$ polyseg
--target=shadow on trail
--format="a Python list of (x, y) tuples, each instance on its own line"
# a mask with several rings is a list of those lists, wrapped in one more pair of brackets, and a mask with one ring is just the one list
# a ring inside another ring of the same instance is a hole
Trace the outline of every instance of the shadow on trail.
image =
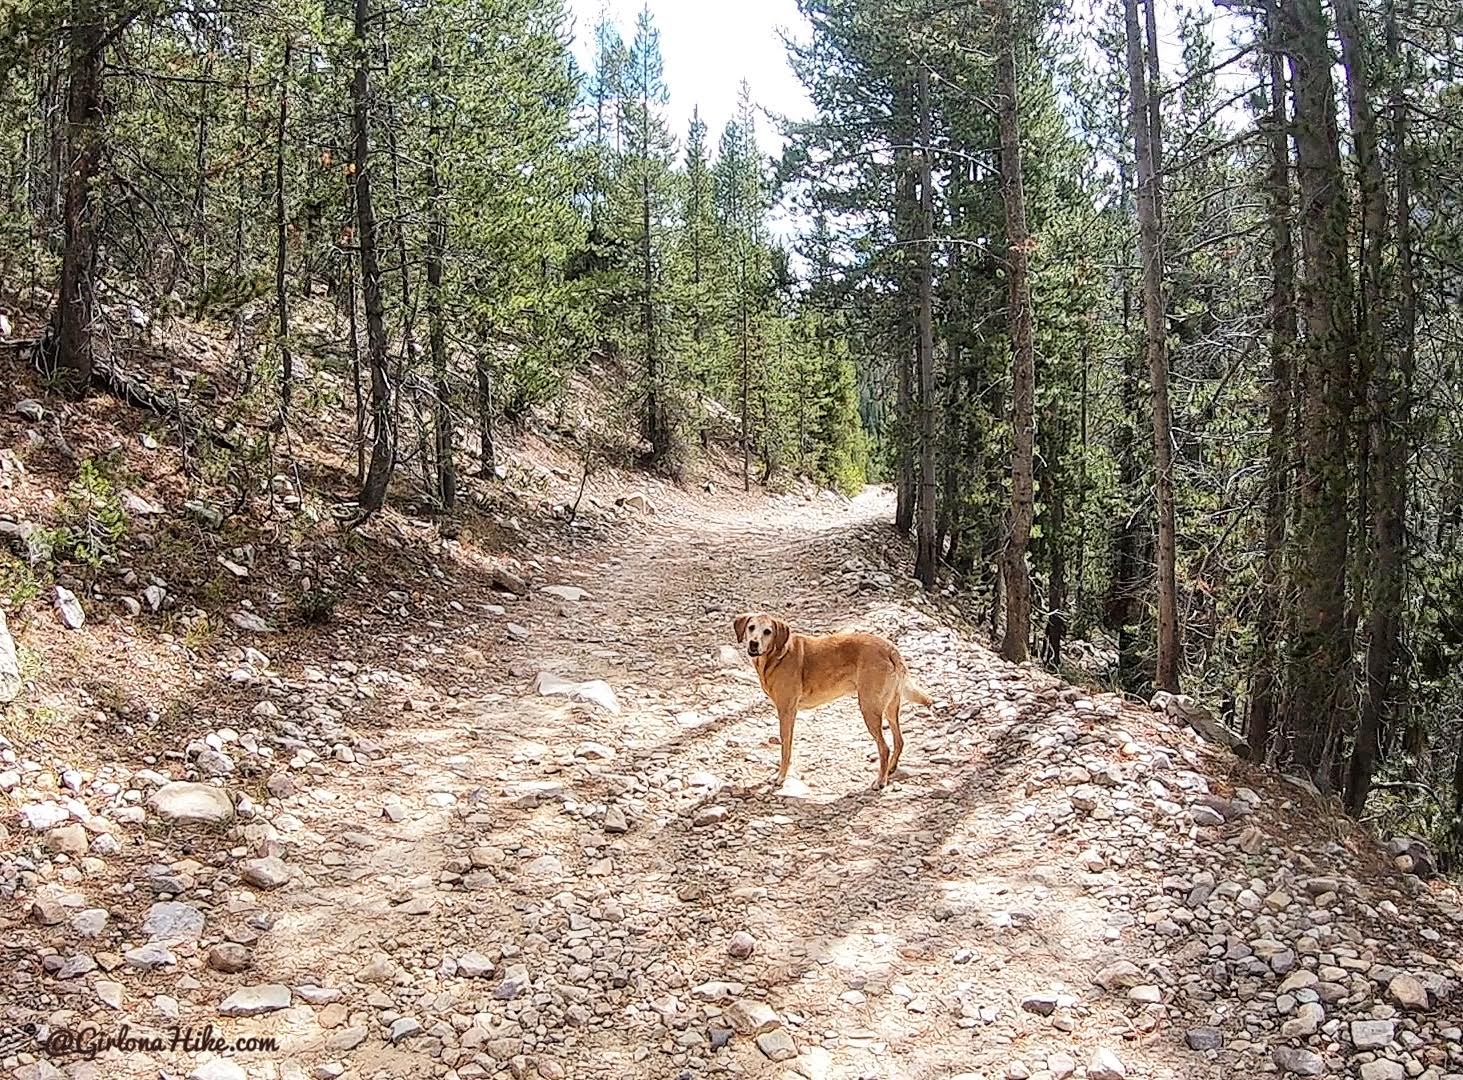
[[(764, 791), (731, 802), (730, 823), (745, 837), (739, 848), (726, 847), (727, 859), (709, 863), (705, 848), (718, 840), (685, 820), (659, 838), (675, 868), (674, 884), (698, 883), (718, 889), (765, 878), (785, 862), (791, 870), (766, 886), (769, 900), (797, 897), (797, 905), (786, 913), (779, 936), (790, 941), (842, 935), (851, 920), (894, 907), (911, 911), (927, 908), (943, 893), (940, 875), (918, 870), (927, 858), (937, 858), (970, 815), (998, 812), (1010, 804), (1003, 794), (1008, 773), (1021, 762), (1021, 747), (1014, 731), (1006, 731), (967, 765), (943, 776), (944, 787), (915, 794), (907, 785), (878, 793), (863, 784), (829, 801), (789, 799)], [(852, 842), (854, 857), (831, 867), (821, 855), (810, 859), (809, 850), (844, 848)], [(704, 979), (720, 974), (694, 960)]]

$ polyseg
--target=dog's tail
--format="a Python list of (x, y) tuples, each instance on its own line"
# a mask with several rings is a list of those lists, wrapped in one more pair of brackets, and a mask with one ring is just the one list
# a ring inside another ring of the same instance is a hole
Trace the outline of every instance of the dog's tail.
[(932, 704), (933, 700), (923, 689), (913, 682), (906, 671), (901, 681), (900, 693), (903, 701), (927, 706)]

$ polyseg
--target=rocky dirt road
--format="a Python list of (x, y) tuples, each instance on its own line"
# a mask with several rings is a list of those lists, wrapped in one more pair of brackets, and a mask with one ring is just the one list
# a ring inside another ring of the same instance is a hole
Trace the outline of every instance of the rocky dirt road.
[[(402, 586), (368, 663), (346, 650), (237, 678), (258, 703), (187, 762), (45, 784), (49, 764), (9, 751), (17, 829), (47, 851), (9, 869), (14, 909), (1, 926), (14, 972), (0, 1025), (161, 1035), (208, 1024), (228, 1043), (254, 1035), (277, 1039), (276, 1050), (113, 1049), (93, 1060), (12, 1040), (0, 1053), (19, 1076), (380, 1077), (598, 1077), (1225, 1078), (1260, 1072), (1386, 1080), (1463, 1075), (1458, 910), (1405, 876), (1348, 825), (1330, 825), (1309, 794), (1258, 772), (1238, 774), (1185, 728), (1145, 709), (1000, 662), (885, 565), (886, 501), (872, 492), (852, 503), (779, 501), (749, 511), (668, 508), (649, 525), (579, 557), (545, 558), (526, 598), (493, 596), (480, 584)], [(858, 625), (893, 637), (937, 705), (906, 710), (903, 776), (875, 794), (873, 750), (851, 701), (825, 707), (799, 721), (793, 769), (799, 780), (773, 793), (776, 721), (744, 659), (725, 653), (735, 612), (768, 607), (810, 632)], [(195, 790), (163, 782), (192, 778), (229, 792), (216, 826), (169, 823)], [(387, 703), (384, 728), (352, 723), (362, 703)]]

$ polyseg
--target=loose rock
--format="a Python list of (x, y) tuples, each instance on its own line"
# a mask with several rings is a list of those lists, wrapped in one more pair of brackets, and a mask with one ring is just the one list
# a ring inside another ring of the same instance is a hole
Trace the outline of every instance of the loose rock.
[(235, 807), (226, 790), (215, 786), (189, 782), (170, 782), (159, 788), (148, 800), (148, 807), (164, 819), (181, 824), (227, 824), (235, 818)]
[(281, 984), (267, 984), (242, 988), (236, 991), (222, 1002), (218, 1010), (221, 1015), (227, 1017), (249, 1017), (288, 1008), (291, 1002), (291, 993), (288, 987)]

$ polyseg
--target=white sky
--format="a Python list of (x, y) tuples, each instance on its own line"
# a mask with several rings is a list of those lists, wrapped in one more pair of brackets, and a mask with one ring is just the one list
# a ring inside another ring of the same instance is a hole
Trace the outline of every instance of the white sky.
[[(749, 82), (754, 103), (769, 112), (807, 119), (812, 107), (801, 84), (788, 65), (780, 31), (785, 29), (801, 40), (808, 38), (807, 25), (791, 0), (647, 0), (655, 23), (660, 31), (665, 80), (670, 92), (669, 119), (680, 150), (683, 146), (693, 109), (697, 105), (708, 128), (708, 145), (714, 150), (724, 125), (734, 115), (739, 85), (744, 78)], [(642, 7), (642, 0), (569, 0), (575, 23), (574, 53), (584, 70), (592, 70), (594, 28), (603, 8), (616, 23), (628, 47), (633, 38), (635, 21)], [(768, 154), (777, 153), (782, 143), (772, 123), (758, 116), (759, 145)]]
[[(708, 130), (708, 145), (714, 154), (724, 124), (734, 116), (741, 80), (748, 80), (754, 104), (766, 112), (795, 119), (811, 119), (813, 109), (805, 90), (788, 63), (783, 34), (807, 41), (811, 29), (797, 9), (796, 0), (568, 0), (574, 29), (573, 51), (585, 72), (593, 68), (594, 30), (602, 10), (616, 23), (628, 47), (633, 37), (636, 18), (646, 2), (659, 32), (665, 79), (669, 92), (668, 120), (681, 152), (693, 110), (697, 105)], [(1182, 67), (1176, 8), (1186, 0), (1159, 0), (1160, 53), (1166, 79)], [(786, 240), (807, 226), (788, 206), (778, 206), (768, 220), (773, 235)], [(776, 121), (759, 113), (757, 135), (763, 153), (776, 156), (783, 144)], [(1228, 56), (1233, 50), (1226, 37), (1235, 17), (1222, 14), (1214, 20), (1215, 59)], [(1233, 68), (1220, 74), (1220, 84), (1232, 90), (1248, 73)], [(1228, 111), (1237, 116), (1238, 105)]]

